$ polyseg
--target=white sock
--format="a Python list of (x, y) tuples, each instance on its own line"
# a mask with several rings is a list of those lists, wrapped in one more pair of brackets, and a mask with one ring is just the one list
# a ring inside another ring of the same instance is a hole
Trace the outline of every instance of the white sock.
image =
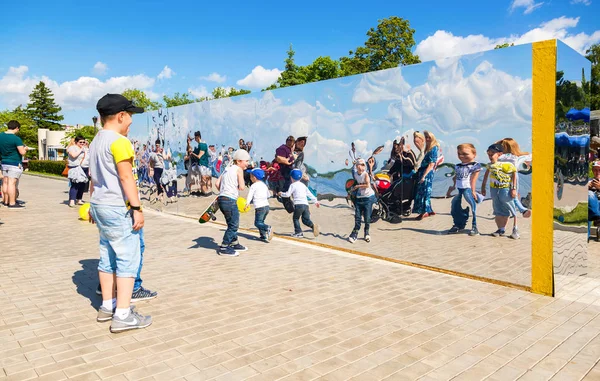
[(130, 312), (130, 308), (116, 308), (115, 313), (115, 317), (116, 315), (119, 319), (123, 319), (127, 318)]
[(116, 299), (110, 299), (108, 300), (103, 300), (102, 305), (102, 307), (111, 311), (116, 307)]

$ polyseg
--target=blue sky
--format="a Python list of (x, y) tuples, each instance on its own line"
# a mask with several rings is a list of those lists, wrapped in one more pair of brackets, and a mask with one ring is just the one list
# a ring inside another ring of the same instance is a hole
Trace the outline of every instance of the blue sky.
[(343, 1), (306, 1), (288, 6), (280, 2), (263, 1), (260, 5), (239, 1), (205, 3), (186, 1), (177, 2), (177, 6), (157, 1), (127, 2), (106, 1), (102, 3), (67, 1), (49, 3), (40, 1), (3, 3), (3, 23), (0, 34), (0, 109), (6, 109), (27, 101), (27, 95), (38, 80), (44, 79), (54, 91), (63, 108), (66, 124), (89, 123), (94, 112), (95, 101), (106, 92), (120, 91), (126, 87), (141, 87), (155, 98), (178, 91), (201, 95), (217, 86), (232, 86), (260, 90), (261, 85), (277, 77), (276, 69), (283, 70), (286, 49), (293, 42), (298, 64), (307, 64), (320, 55), (337, 58), (365, 42), (367, 29), (376, 26), (378, 19), (396, 15), (408, 19), (415, 30), (416, 51), (426, 60), (490, 49), (498, 42), (511, 41), (522, 43), (548, 38), (560, 38), (578, 51), (600, 41), (600, 26), (592, 16), (600, 14), (600, 0), (536, 2), (532, 0), (467, 1), (451, 2), (435, 0), (410, 8), (398, 1), (378, 2), (376, 7), (365, 7), (365, 2)]

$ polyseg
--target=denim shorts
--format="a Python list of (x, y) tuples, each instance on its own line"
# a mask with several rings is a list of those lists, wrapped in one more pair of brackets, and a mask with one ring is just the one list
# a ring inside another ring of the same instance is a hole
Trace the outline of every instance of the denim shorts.
[(134, 231), (132, 227), (133, 223), (131, 214), (125, 206), (112, 206), (91, 204), (90, 212), (99, 229), (100, 237), (100, 259), (98, 267), (99, 271), (107, 273), (116, 273), (117, 277), (132, 278), (136, 278), (141, 258), (141, 252), (139, 231)]
[(17, 166), (13, 165), (3, 164), (2, 167), (2, 173), (4, 177), (19, 179), (21, 175), (23, 172), (21, 165)]
[(514, 203), (512, 198), (510, 195), (510, 188), (490, 188), (493, 205), (493, 214), (496, 216), (512, 217), (517, 215)]

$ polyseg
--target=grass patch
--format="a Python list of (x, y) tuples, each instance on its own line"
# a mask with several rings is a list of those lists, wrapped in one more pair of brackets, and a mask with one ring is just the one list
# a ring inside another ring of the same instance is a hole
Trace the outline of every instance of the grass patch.
[(579, 203), (574, 209), (567, 213), (565, 213), (560, 209), (554, 208), (553, 212), (554, 220), (556, 220), (563, 224), (570, 225), (587, 225), (588, 217), (588, 203)]

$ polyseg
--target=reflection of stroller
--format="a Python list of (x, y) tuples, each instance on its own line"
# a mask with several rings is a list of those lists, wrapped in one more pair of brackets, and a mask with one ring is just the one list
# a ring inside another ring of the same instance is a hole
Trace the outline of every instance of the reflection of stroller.
[(399, 179), (390, 184), (388, 175), (378, 174), (375, 181), (376, 185), (378, 201), (372, 215), (372, 222), (376, 222), (379, 218), (391, 223), (398, 223), (402, 222), (402, 216), (409, 216), (411, 211), (411, 203), (413, 198), (415, 181), (412, 176), (406, 176)]

